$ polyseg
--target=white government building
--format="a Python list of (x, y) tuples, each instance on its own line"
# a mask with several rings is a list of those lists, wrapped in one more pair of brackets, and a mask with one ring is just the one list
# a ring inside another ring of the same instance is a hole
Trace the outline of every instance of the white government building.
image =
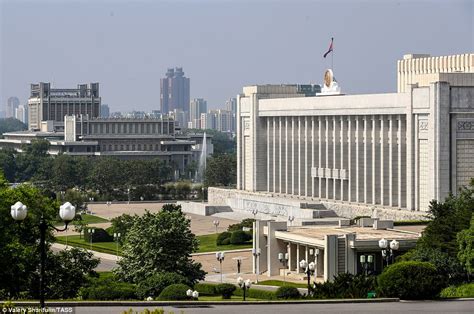
[[(237, 99), (237, 189), (209, 188), (209, 206), (227, 206), (236, 211), (257, 212), (266, 218), (273, 216), (273, 221), (258, 221), (256, 225), (254, 247), (262, 252), (254, 271), (276, 274), (281, 266), (277, 258), (278, 253), (288, 253), (291, 259), (287, 269), (298, 272), (297, 260), (317, 248), (321, 250), (321, 272), (328, 281), (336, 273), (360, 271), (361, 264), (357, 265), (358, 256), (370, 252), (379, 252), (377, 237), (384, 234), (348, 226), (344, 220), (339, 226), (323, 230), (311, 225), (311, 219), (336, 214), (340, 217), (351, 218), (360, 215), (368, 215), (381, 221), (368, 223), (373, 230), (384, 230), (387, 237), (399, 240), (401, 250), (413, 246), (418, 235), (396, 234), (391, 223), (380, 219), (420, 219), (426, 214), (431, 199), (440, 200), (468, 184), (474, 173), (474, 53), (438, 57), (410, 54), (397, 62), (398, 91), (393, 93), (358, 95), (343, 95), (330, 70), (326, 71), (322, 90), (314, 96), (308, 96), (303, 85), (261, 85), (244, 87)], [(378, 265), (382, 258), (374, 254)]]

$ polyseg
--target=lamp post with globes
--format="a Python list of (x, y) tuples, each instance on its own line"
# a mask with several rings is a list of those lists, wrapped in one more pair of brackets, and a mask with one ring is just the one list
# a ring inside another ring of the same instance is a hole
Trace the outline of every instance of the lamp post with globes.
[[(46, 251), (46, 243), (45, 245), (46, 232), (49, 227), (59, 232), (67, 230), (69, 223), (74, 219), (76, 214), (74, 206), (71, 203), (67, 202), (60, 206), (59, 214), (61, 219), (64, 221), (65, 225), (63, 229), (59, 229), (54, 226), (47, 221), (43, 214), (41, 216), (39, 225), (40, 235), (40, 302), (40, 306), (42, 309), (45, 308), (45, 273)], [(26, 218), (27, 214), (27, 206), (20, 202), (16, 202), (15, 204), (11, 206), (11, 215), (14, 220), (20, 222)]]
[(254, 220), (256, 220), (256, 216), (258, 213), (258, 209), (254, 208), (253, 210), (252, 208), (252, 213), (254, 217)]
[(190, 299), (194, 299), (197, 300), (199, 296), (199, 292), (198, 291), (194, 291), (190, 289), (189, 288), (186, 292), (186, 294)]
[(220, 269), (221, 283), (223, 282), (222, 267), (222, 262), (224, 261), (225, 257), (225, 253), (223, 252), (216, 252), (216, 257), (217, 261), (220, 263)]
[(389, 265), (390, 261), (393, 263), (394, 257), (394, 252), (398, 250), (400, 244), (397, 240), (393, 240), (389, 243), (387, 239), (382, 238), (379, 242), (379, 248), (382, 249), (382, 257), (386, 262), (387, 266)]
[(247, 300), (246, 299), (246, 290), (247, 290), (251, 287), (251, 283), (250, 279), (245, 280), (241, 277), (238, 277), (237, 282), (238, 286), (243, 289), (243, 301)]
[(307, 276), (308, 295), (308, 296), (310, 295), (311, 285), (310, 281), (311, 279), (312, 272), (314, 271), (315, 267), (315, 263), (313, 262), (309, 263), (303, 259), (304, 260), (301, 260), (299, 264), (301, 269), (303, 269)]
[(278, 252), (278, 258), (281, 264), (282, 262), (284, 269), (284, 282), (286, 282), (286, 276), (287, 268), (286, 270), (288, 259), (289, 261), (289, 255), (288, 253), (284, 253), (280, 252), (279, 254)]
[(213, 223), (215, 227), (215, 231), (217, 234), (218, 230), (218, 227), (220, 223), (219, 220), (214, 220)]

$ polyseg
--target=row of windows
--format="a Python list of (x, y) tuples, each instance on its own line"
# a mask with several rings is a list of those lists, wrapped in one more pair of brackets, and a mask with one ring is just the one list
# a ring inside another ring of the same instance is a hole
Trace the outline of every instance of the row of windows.
[(156, 150), (154, 151), (159, 151), (159, 144), (111, 144), (107, 145), (102, 145), (102, 151), (151, 151)]
[(173, 134), (174, 128), (174, 123), (169, 123), (165, 124), (161, 122), (159, 123), (95, 123), (91, 124), (91, 134), (157, 134)]

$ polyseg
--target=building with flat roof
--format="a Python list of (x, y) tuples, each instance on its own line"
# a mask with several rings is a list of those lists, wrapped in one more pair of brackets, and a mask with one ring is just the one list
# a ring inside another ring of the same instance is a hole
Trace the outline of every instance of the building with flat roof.
[[(442, 200), (451, 193), (455, 193), (474, 177), (474, 86), (474, 53), (459, 56), (439, 57), (422, 56), (422, 63), (415, 55), (398, 63), (405, 71), (399, 74), (399, 82), (407, 82), (406, 86), (396, 93), (357, 95), (342, 95), (331, 70), (326, 71), (322, 91), (312, 95), (295, 85), (261, 85), (244, 87), (237, 100), (237, 186), (235, 190), (216, 191), (208, 197), (217, 205), (228, 205), (237, 210), (250, 211), (255, 208), (284, 217), (292, 213), (300, 223), (311, 215), (310, 207), (322, 207), (344, 217), (371, 215), (376, 210), (380, 218), (407, 219), (423, 218), (431, 200)], [(436, 67), (436, 60), (452, 60), (444, 67)], [(431, 67), (420, 68), (419, 64), (435, 64)]]
[(40, 130), (42, 121), (53, 121), (54, 126), (58, 128), (62, 128), (65, 115), (87, 115), (91, 118), (95, 118), (100, 116), (101, 99), (99, 93), (99, 83), (80, 84), (74, 89), (56, 89), (51, 88), (51, 84), (41, 82), (37, 84), (31, 84), (31, 89), (30, 96), (28, 100), (28, 130)]

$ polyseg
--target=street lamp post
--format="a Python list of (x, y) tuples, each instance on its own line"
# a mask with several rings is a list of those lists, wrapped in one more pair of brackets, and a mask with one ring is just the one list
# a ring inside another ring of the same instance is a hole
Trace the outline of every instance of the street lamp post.
[(308, 292), (308, 296), (310, 295), (311, 287), (311, 283), (310, 283), (312, 272), (313, 272), (315, 268), (315, 264), (316, 263), (312, 262), (308, 264), (304, 259), (302, 260), (301, 260), (299, 264), (301, 269), (303, 269), (307, 276), (307, 282)]
[(257, 249), (252, 249), (252, 254), (254, 257), (255, 264), (256, 276), (256, 283), (258, 283), (259, 267), (258, 259), (261, 254), (261, 249), (259, 248)]
[[(42, 309), (45, 308), (45, 273), (46, 251), (46, 247), (45, 242), (46, 232), (48, 228), (52, 228), (57, 231), (60, 232), (67, 230), (69, 223), (74, 219), (76, 214), (74, 206), (71, 203), (67, 202), (60, 206), (59, 214), (65, 225), (63, 229), (59, 229), (54, 226), (47, 221), (43, 214), (41, 215), (39, 227), (40, 231), (40, 306)], [(23, 221), (27, 215), (27, 206), (20, 202), (16, 202), (11, 208), (11, 215), (13, 219), (19, 222)]]
[(222, 267), (222, 263), (224, 260), (225, 256), (224, 252), (216, 252), (216, 257), (217, 261), (220, 263), (220, 271), (221, 279), (221, 283), (223, 282)]
[(314, 278), (315, 283), (317, 280), (317, 271), (318, 259), (320, 252), (321, 251), (317, 248), (315, 249), (310, 249), (310, 255), (313, 255), (314, 253), (314, 264), (315, 264), (314, 269), (315, 277), (314, 275), (315, 280)]
[(399, 244), (400, 244), (397, 240), (393, 240), (389, 243), (387, 239), (382, 238), (379, 242), (379, 248), (382, 249), (382, 256), (383, 258), (386, 262), (387, 266), (389, 265), (390, 261), (390, 259), (393, 264), (394, 258), (394, 252), (398, 250), (399, 248)]
[(93, 234), (95, 233), (95, 229), (92, 228), (88, 229), (88, 230), (90, 241), (90, 250), (92, 250)]
[(248, 279), (244, 281), (242, 277), (238, 277), (237, 282), (239, 286), (239, 287), (243, 289), (243, 301), (247, 300), (246, 299), (246, 290), (247, 290), (251, 287), (251, 283), (250, 279)]
[(219, 220), (214, 220), (213, 223), (215, 227), (215, 232), (218, 233), (218, 227), (220, 223)]
[(118, 261), (118, 252), (119, 240), (121, 237), (121, 233), (114, 233), (114, 239), (116, 242), (116, 258)]
[(282, 263), (284, 267), (284, 282), (286, 282), (286, 268), (289, 257), (289, 254), (287, 253), (281, 253), (281, 251), (278, 255), (278, 260), (279, 258), (280, 263)]
[(372, 268), (372, 266), (371, 266), (373, 263), (374, 262), (373, 255), (361, 255), (360, 258), (360, 262), (363, 268), (363, 271), (366, 276), (369, 274), (369, 268)]

